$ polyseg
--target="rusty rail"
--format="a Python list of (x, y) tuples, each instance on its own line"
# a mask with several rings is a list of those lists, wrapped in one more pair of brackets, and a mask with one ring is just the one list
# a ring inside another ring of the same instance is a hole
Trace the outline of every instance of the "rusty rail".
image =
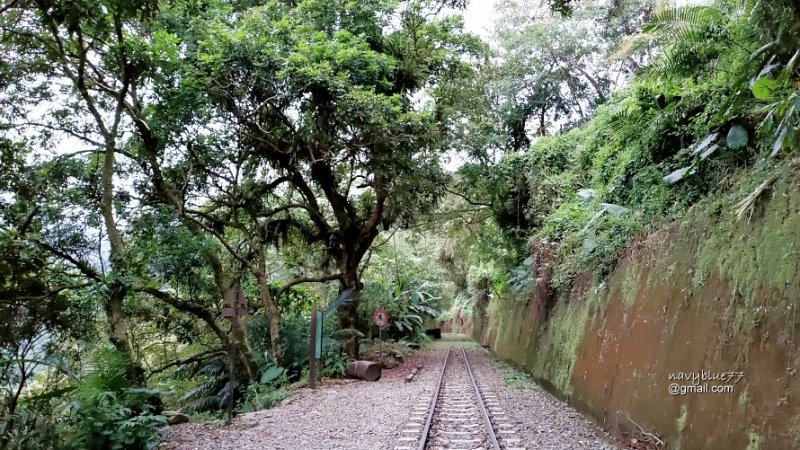
[(428, 409), (427, 418), (424, 428), (422, 430), (421, 438), (419, 439), (418, 450), (425, 450), (428, 438), (440, 392), (442, 383), (452, 349), (453, 348), (449, 348), (447, 353), (438, 378), (433, 396)]
[(465, 349), (461, 347), (462, 352), (465, 363), (480, 411), (493, 449), (500, 450), (500, 446), (498, 441), (488, 413), (484, 404), (484, 401), (477, 384), (471, 367), (469, 363)]
[[(465, 349), (461, 347), (462, 354), (473, 391), (476, 402), (485, 426), (491, 448), (495, 450), (500, 450), (500, 446), (498, 441), (482, 396), (479, 389), (472, 370), (469, 364)], [(425, 450), (428, 442), (437, 404), (439, 400), (442, 384), (452, 350), (452, 348), (449, 348), (442, 369), (439, 375), (431, 401), (428, 408), (427, 418), (418, 443), (417, 450)]]

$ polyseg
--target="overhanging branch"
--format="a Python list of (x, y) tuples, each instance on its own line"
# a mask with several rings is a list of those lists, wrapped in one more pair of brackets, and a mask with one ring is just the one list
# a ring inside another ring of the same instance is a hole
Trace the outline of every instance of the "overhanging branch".
[(342, 279), (342, 274), (340, 273), (316, 277), (306, 277), (298, 278), (282, 286), (275, 296), (276, 299), (279, 298), (294, 286), (305, 283), (320, 283), (329, 281), (340, 280)]

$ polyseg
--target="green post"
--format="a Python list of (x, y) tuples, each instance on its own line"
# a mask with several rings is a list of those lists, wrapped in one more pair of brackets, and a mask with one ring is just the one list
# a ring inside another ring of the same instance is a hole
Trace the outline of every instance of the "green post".
[(322, 372), (321, 364), (321, 360), (322, 340), (324, 320), (323, 314), (320, 310), (316, 312), (317, 317), (316, 324), (317, 322), (315, 345), (315, 363), (317, 366), (317, 375), (321, 380), (321, 370)]
[(317, 369), (316, 358), (316, 347), (317, 325), (317, 311), (313, 309), (311, 317), (309, 347), (309, 388), (314, 389), (316, 388)]
[(312, 311), (310, 329), (309, 352), (309, 387), (314, 390), (320, 377), (321, 368), (320, 364), (322, 343), (323, 313), (315, 309)]

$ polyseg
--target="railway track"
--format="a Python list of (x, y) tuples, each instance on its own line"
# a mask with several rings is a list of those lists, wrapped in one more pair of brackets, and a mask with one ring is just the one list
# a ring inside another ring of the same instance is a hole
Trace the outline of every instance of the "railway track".
[(449, 349), (436, 382), (428, 398), (423, 400), (413, 409), (410, 421), (402, 431), (400, 441), (394, 450), (474, 450), (478, 449), (507, 450), (525, 450), (516, 434), (514, 427), (492, 393), (482, 391), (470, 365), (466, 350), (462, 347), (458, 350)]

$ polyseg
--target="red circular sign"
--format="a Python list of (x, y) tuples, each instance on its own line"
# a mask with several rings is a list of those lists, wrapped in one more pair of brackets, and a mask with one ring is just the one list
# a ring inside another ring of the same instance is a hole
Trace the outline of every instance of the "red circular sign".
[(372, 316), (372, 320), (374, 324), (381, 328), (386, 327), (389, 323), (389, 316), (387, 312), (383, 309), (376, 309)]

